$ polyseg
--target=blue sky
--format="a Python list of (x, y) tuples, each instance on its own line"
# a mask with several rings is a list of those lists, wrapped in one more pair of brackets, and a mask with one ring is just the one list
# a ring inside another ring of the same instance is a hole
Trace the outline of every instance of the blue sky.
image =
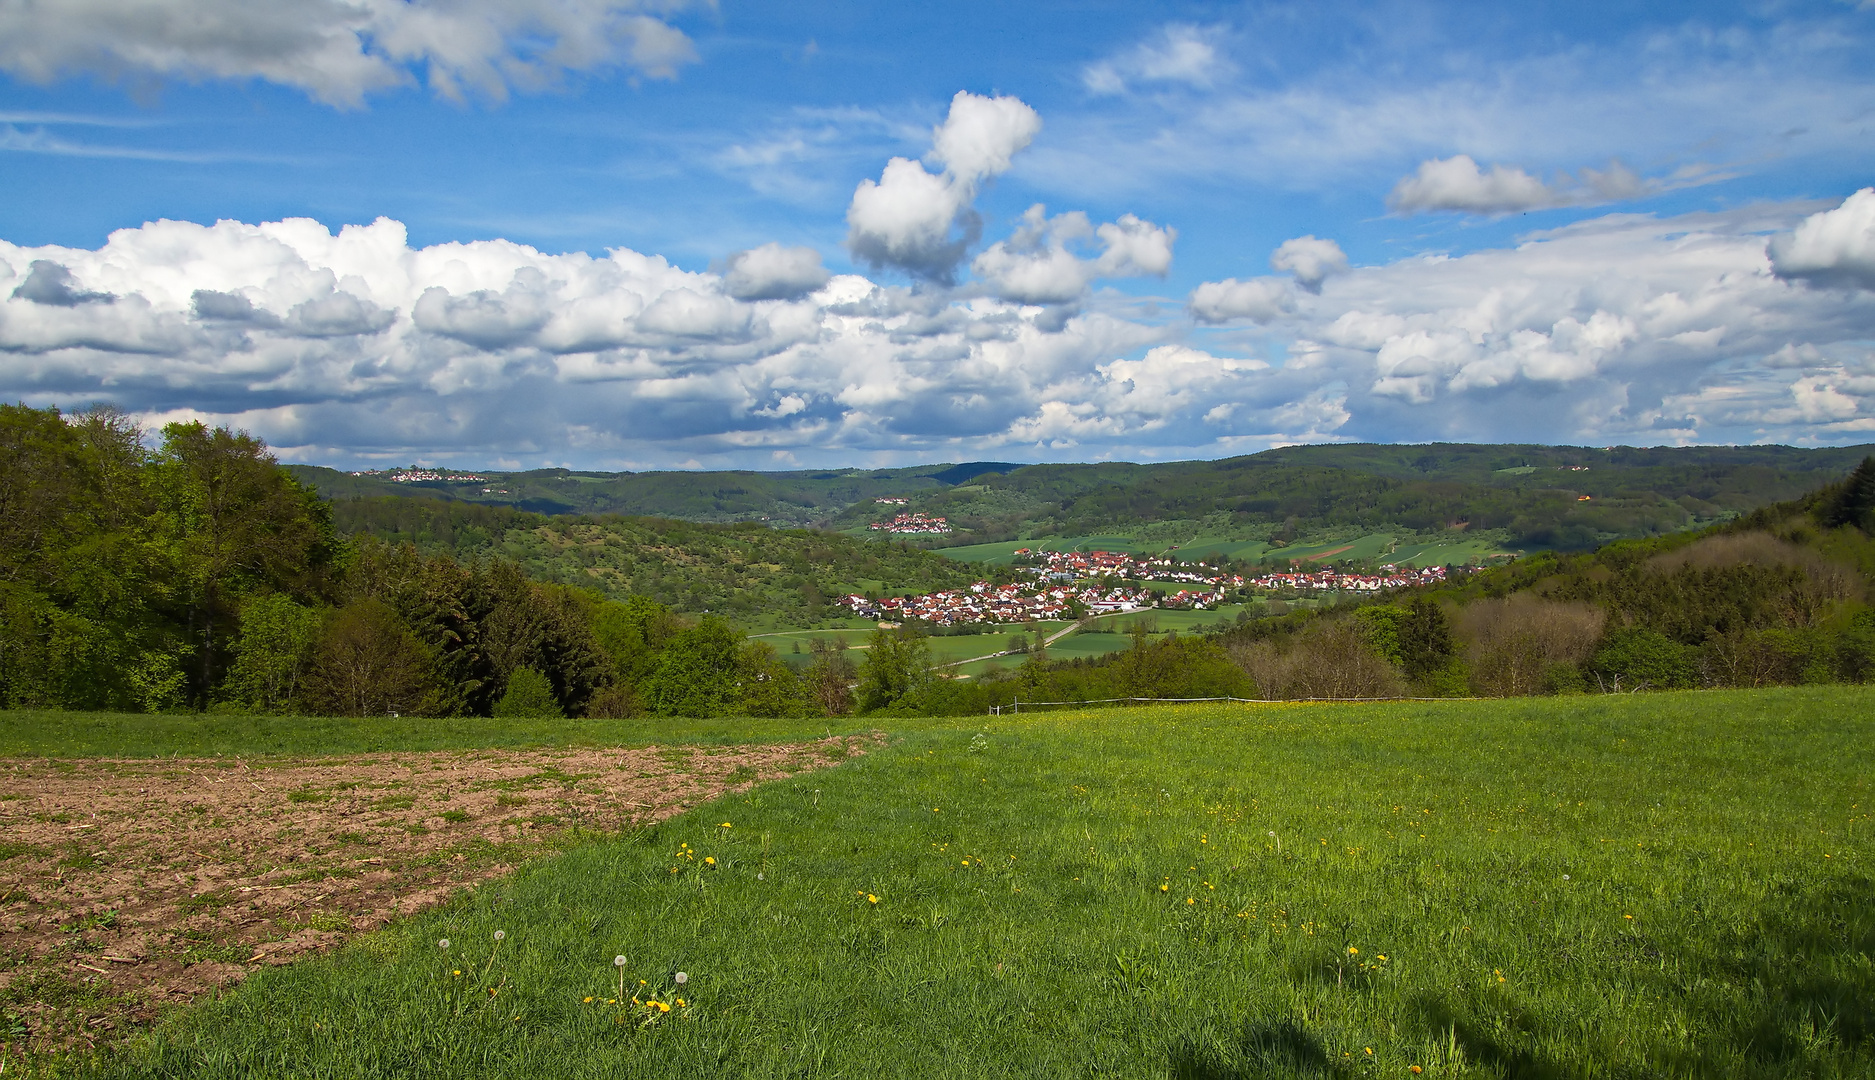
[(1303, 440), (1863, 443), (1875, 437), (1875, 197), (1855, 194), (1875, 181), (1875, 10), (1866, 4), (771, 4), (532, 0), (357, 4), (51, 0), (0, 12), (0, 392), (40, 405), (112, 400), (154, 422), (191, 416), (251, 428), (293, 458), (347, 466), (402, 461), (621, 468), (1220, 456)]

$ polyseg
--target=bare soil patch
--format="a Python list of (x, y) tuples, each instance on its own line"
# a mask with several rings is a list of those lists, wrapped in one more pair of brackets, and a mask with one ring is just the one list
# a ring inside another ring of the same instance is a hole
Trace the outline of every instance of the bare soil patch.
[(724, 748), (555, 749), (373, 754), (351, 758), (0, 760), (0, 1042), (39, 1051), (96, 1044), (155, 1017), (163, 1008), (234, 983), (259, 966), (283, 963), (439, 901), (465, 886), (493, 878), (585, 830), (615, 830), (657, 821), (714, 798), (861, 754), (879, 737), (846, 736), (806, 743)]

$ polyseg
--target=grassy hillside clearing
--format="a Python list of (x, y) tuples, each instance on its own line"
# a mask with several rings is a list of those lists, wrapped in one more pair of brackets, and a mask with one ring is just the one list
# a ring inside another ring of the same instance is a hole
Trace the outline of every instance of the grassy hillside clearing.
[(118, 1076), (1126, 1076), (1130, 1077), (1579, 1076), (1842, 1077), (1875, 1075), (1875, 909), (1869, 905), (1874, 696), (1859, 687), (1763, 691), (1426, 704), (1195, 707), (1032, 715), (965, 724), (908, 720), (889, 747), (812, 778), (774, 782), (633, 834), (586, 844), (319, 959), (257, 974), (230, 996), (186, 1014), (99, 1065)]

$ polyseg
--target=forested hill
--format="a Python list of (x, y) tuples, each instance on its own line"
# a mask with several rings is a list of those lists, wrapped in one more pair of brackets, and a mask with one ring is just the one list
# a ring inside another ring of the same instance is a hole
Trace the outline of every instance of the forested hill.
[(1203, 520), (1211, 530), (1263, 526), (1292, 535), (1341, 527), (1495, 531), (1513, 547), (1583, 549), (1616, 539), (1679, 531), (1786, 500), (1848, 474), (1872, 447), (1805, 450), (1783, 447), (1610, 448), (1437, 444), (1414, 446), (1357, 445), (1292, 447), (1222, 461), (1157, 464), (1039, 465), (975, 481), (924, 500), (924, 508), (980, 533), (1053, 529), (1069, 536), (1145, 522)]
[(1338, 528), (1489, 531), (1513, 547), (1577, 550), (1615, 539), (1668, 533), (1718, 521), (1787, 499), (1844, 476), (1875, 447), (1808, 449), (1781, 447), (1594, 448), (1472, 444), (1390, 445), (1295, 446), (1219, 461), (1029, 465), (988, 462), (868, 471), (593, 473), (547, 470), (523, 473), (429, 474), (432, 478), (397, 483), (387, 474), (357, 476), (309, 466), (292, 466), (301, 480), (335, 501), (394, 495), (510, 507), (552, 515), (613, 513), (711, 522), (760, 521), (773, 525), (855, 529), (901, 508), (878, 505), (879, 498), (905, 498), (905, 509), (947, 516), (957, 531), (939, 544), (1093, 533), (1150, 523), (1189, 522), (1194, 529), (1251, 531), (1290, 536)]
[(872, 505), (873, 499), (930, 493), (991, 472), (1021, 468), (1015, 463), (977, 462), (894, 469), (762, 472), (749, 471), (609, 473), (551, 469), (517, 472), (409, 469), (355, 475), (317, 466), (288, 465), (297, 478), (330, 500), (340, 501), (378, 496), (432, 498), (519, 509), (542, 514), (621, 514), (720, 523), (759, 521), (783, 528), (824, 522), (857, 504)]
[(965, 585), (974, 578), (972, 569), (906, 545), (803, 530), (774, 529), (757, 523), (730, 525), (615, 516), (546, 516), (508, 508), (420, 498), (369, 497), (332, 503), (333, 525), (342, 535), (370, 535), (392, 543), (411, 543), (425, 553), (476, 561), (496, 556), (520, 564), (533, 580), (597, 588), (613, 599), (646, 596), (681, 612), (724, 614), (745, 625), (774, 620), (796, 627), (841, 614), (829, 605), (841, 594), (889, 589), (921, 591)]

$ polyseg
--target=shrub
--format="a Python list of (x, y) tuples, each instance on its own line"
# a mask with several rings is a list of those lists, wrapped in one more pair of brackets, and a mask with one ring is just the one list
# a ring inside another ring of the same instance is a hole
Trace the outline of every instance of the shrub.
[(1473, 692), (1486, 696), (1516, 696), (1551, 692), (1570, 684), (1569, 676), (1555, 669), (1578, 666), (1592, 655), (1606, 619), (1603, 610), (1590, 604), (1549, 601), (1525, 592), (1501, 599), (1480, 600), (1460, 610), (1461, 635), (1467, 640)]
[(1595, 653), (1590, 669), (1603, 689), (1612, 691), (1627, 690), (1684, 688), (1693, 685), (1696, 669), (1692, 649), (1677, 643), (1657, 631), (1641, 627), (1620, 627), (1610, 632)]
[(560, 718), (564, 715), (554, 695), (552, 686), (546, 676), (530, 667), (519, 667), (510, 674), (506, 690), (491, 712), (496, 718)]

